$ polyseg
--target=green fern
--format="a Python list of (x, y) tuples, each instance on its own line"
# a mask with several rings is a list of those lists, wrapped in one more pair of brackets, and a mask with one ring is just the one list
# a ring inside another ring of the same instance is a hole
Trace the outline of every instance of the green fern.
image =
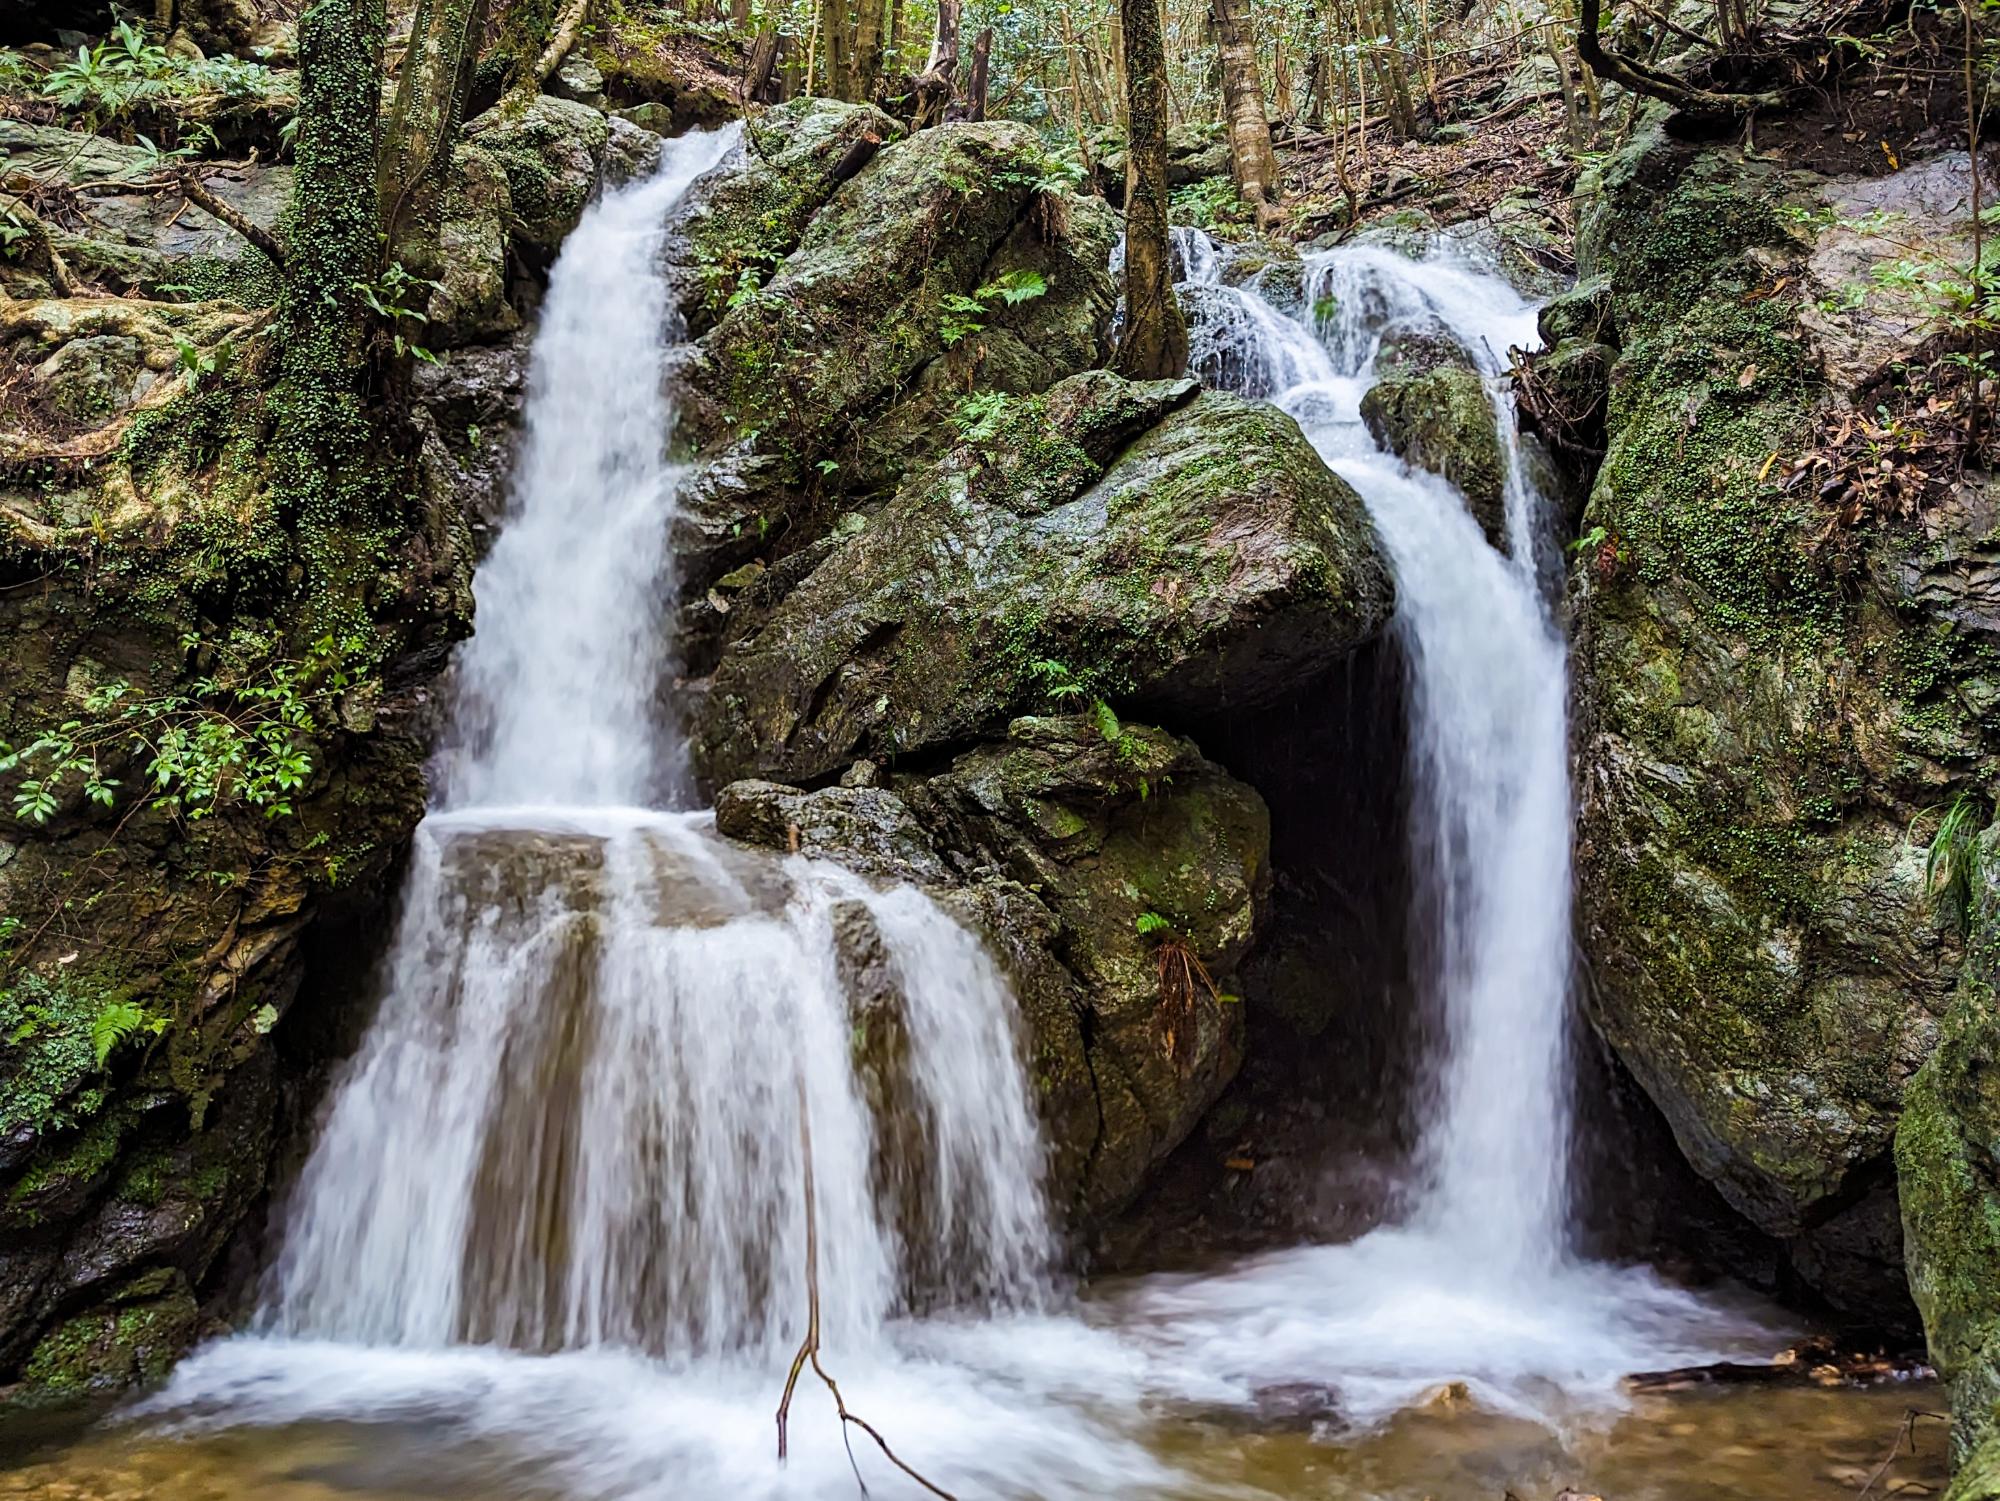
[(107, 1003), (93, 1019), (90, 1032), (91, 1043), (97, 1066), (103, 1068), (111, 1053), (141, 1032), (156, 1036), (165, 1030), (166, 1019), (153, 1016), (137, 1004), (127, 1000)]

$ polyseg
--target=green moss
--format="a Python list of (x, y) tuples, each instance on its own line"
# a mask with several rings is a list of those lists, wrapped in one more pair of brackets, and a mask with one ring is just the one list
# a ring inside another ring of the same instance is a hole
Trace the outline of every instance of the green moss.
[(123, 1302), (73, 1316), (45, 1335), (30, 1354), (22, 1369), (22, 1383), (33, 1400), (62, 1401), (163, 1381), (173, 1362), (192, 1343), (199, 1317), (195, 1303), (179, 1273), (161, 1270), (137, 1280), (118, 1294)]

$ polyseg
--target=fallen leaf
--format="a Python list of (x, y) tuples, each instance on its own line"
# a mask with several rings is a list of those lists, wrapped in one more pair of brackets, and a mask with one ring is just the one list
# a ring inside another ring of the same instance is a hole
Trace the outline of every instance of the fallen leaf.
[(1737, 379), (1736, 384), (1739, 389), (1744, 389), (1751, 385), (1758, 373), (1758, 367), (1754, 362), (1744, 368)]
[(1885, 140), (1879, 143), (1882, 151), (1892, 170), (1900, 170), (1900, 163), (1896, 155)]
[(1768, 457), (1758, 474), (1757, 481), (1763, 483), (1778, 460), (1779, 454), (1775, 449)]
[(1229, 1170), (1244, 1172), (1253, 1170), (1256, 1164), (1251, 1158), (1237, 1156), (1226, 1159), (1224, 1165)]

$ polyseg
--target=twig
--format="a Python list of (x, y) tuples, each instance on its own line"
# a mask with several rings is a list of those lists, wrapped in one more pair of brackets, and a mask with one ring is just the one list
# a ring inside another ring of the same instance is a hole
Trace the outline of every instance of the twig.
[(1914, 1425), (1917, 1420), (1924, 1418), (1949, 1422), (1949, 1414), (1911, 1408), (1906, 1413), (1889, 1452), (1871, 1475), (1857, 1496), (1856, 1501), (1865, 1501), (1891, 1465), (1907, 1440), (1911, 1453), (1915, 1454)]
[[(808, 1295), (808, 1324), (806, 1334), (791, 1363), (776, 1416), (778, 1460), (787, 1459), (789, 1410), (798, 1381), (807, 1363), (831, 1392), (842, 1426), (844, 1444), (850, 1424), (868, 1434), (887, 1459), (929, 1493), (946, 1501), (958, 1501), (951, 1493), (939, 1487), (899, 1457), (876, 1427), (848, 1409), (839, 1388), (820, 1360), (821, 1325), (817, 1260), (817, 1220), (809, 1111), (803, 1074), (797, 1080), (803, 1160), (804, 1205), (806, 1226), (806, 1272)], [(862, 1496), (870, 1495), (849, 1443), (848, 1454)]]

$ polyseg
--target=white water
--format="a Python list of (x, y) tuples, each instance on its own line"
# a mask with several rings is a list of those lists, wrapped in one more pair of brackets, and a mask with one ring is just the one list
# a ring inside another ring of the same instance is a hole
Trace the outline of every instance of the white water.
[[(1482, 1405), (1565, 1429), (1615, 1412), (1623, 1373), (1755, 1349), (1762, 1332), (1639, 1273), (1588, 1265), (1567, 1248), (1568, 807), (1561, 638), (1533, 577), (1535, 498), (1515, 467), (1508, 494), (1509, 557), (1489, 547), (1456, 492), (1377, 451), (1356, 419), (1381, 330), (1419, 314), (1471, 343), (1487, 370), (1533, 331), (1531, 309), (1494, 277), (1364, 250), (1314, 257), (1305, 305), (1334, 306), (1316, 328), (1217, 282), (1220, 253), (1191, 237), (1198, 363), (1231, 384), (1279, 400), (1367, 502), (1399, 575), (1401, 641), (1410, 664), (1418, 919), (1447, 1036), (1411, 1218), (1352, 1243), (1248, 1259), (1203, 1275), (1140, 1278), (1069, 1305), (1050, 1297), (1036, 1144), (1004, 986), (975, 943), (914, 891), (881, 892), (809, 861), (757, 861), (712, 839), (703, 816), (633, 808), (672, 787), (674, 751), (657, 712), (673, 474), (661, 457), (659, 221), (718, 141), (671, 146), (660, 178), (600, 204), (564, 249), (541, 334), (516, 514), (481, 579), (482, 632), (462, 659), (463, 700), (444, 807), (423, 825), (382, 1013), (338, 1093), (292, 1206), (259, 1330), (201, 1352), (145, 1410), (151, 1421), (193, 1429), (331, 1421), (419, 1428), (437, 1448), (476, 1451), (491, 1494), (603, 1498), (829, 1497), (856, 1493), (839, 1427), (809, 1373), (795, 1406), (791, 1463), (776, 1463), (771, 1413), (805, 1315), (800, 1080), (812, 1123), (827, 1361), (848, 1400), (926, 1474), (965, 1498), (1270, 1495), (1165, 1461), (1159, 1438), (1179, 1413), (1256, 1410), (1266, 1389), (1323, 1386), (1349, 1424), (1377, 1425), (1439, 1383), (1462, 1380)], [(908, 1038), (900, 1086), (910, 1138), (879, 1132), (852, 1059), (854, 1021), (830, 932), (861, 914), (881, 933)], [(882, 1495), (915, 1493), (856, 1435), (855, 1461)]]

